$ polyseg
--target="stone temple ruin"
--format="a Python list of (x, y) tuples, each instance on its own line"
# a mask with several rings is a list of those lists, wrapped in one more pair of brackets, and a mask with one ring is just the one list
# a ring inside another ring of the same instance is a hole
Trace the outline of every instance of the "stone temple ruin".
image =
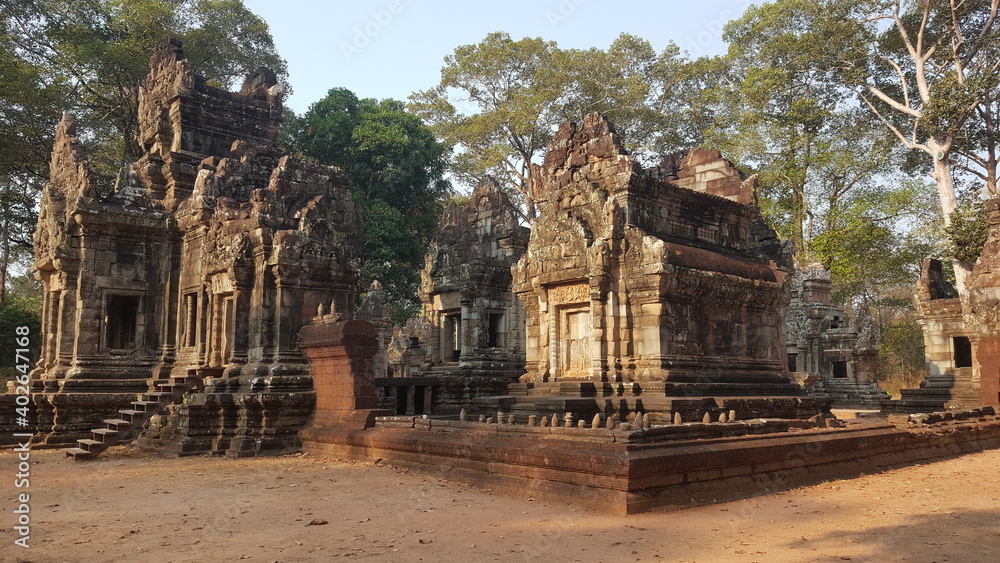
[(129, 410), (139, 393), (155, 392), (158, 384), (193, 377), (205, 388), (148, 427), (140, 441), (181, 451), (250, 455), (262, 451), (286, 451), (298, 448), (297, 430), (310, 418), (314, 402), (309, 365), (296, 341), (298, 330), (312, 318), (321, 304), (349, 314), (353, 307), (355, 278), (349, 240), (362, 231), (347, 185), (335, 168), (296, 161), (273, 147), (283, 106), (273, 73), (263, 69), (248, 78), (239, 92), (229, 93), (210, 86), (190, 71), (178, 42), (170, 42), (153, 55), (150, 73), (140, 96), (140, 144), (145, 154), (109, 196), (101, 196), (75, 135), (73, 119), (66, 116), (58, 127), (49, 183), (45, 186), (35, 241), (36, 257), (34, 268), (44, 287), (43, 331), (45, 338), (34, 381), (39, 430), (47, 444), (64, 443), (87, 437), (100, 419), (121, 419), (120, 411)]
[(495, 179), (486, 176), (475, 189), (467, 204), (461, 206), (451, 201), (444, 211), (431, 244), (421, 276), (420, 298), (424, 305), (423, 330), (417, 330), (414, 322), (394, 357), (394, 373), (407, 377), (380, 378), (377, 383), (383, 394), (382, 405), (400, 414), (457, 413), (475, 398), (500, 394), (524, 372), (524, 309), (512, 293), (511, 267), (523, 254), (527, 246), (529, 229), (520, 224), (520, 214)]
[(923, 263), (915, 301), (924, 336), (928, 374), (918, 389), (901, 389), (902, 400), (885, 403), (885, 409), (895, 412), (919, 412), (984, 405), (1000, 406), (1000, 340), (997, 323), (1000, 289), (1000, 201), (992, 199), (987, 202), (989, 231), (987, 242), (968, 279), (969, 299), (964, 302), (945, 278), (942, 261), (927, 258)]
[(571, 123), (561, 126), (546, 156), (535, 198), (540, 213), (533, 226), (527, 251), (514, 269), (514, 290), (527, 311), (526, 374), (510, 388), (510, 396), (491, 399), (500, 411), (572, 410), (588, 417), (596, 413), (626, 417), (639, 412), (650, 413), (653, 421), (671, 419), (677, 413), (688, 419), (735, 410), (741, 416), (809, 417), (829, 409), (829, 399), (807, 397), (787, 375), (782, 323), (788, 301), (789, 261), (775, 235), (752, 206), (756, 177), (745, 179), (715, 151), (696, 150), (666, 158), (661, 165), (645, 171), (623, 148), (613, 127), (602, 115), (590, 114), (580, 126)]
[[(898, 418), (894, 423), (842, 428), (829, 412), (831, 402), (870, 391), (872, 348), (861, 325), (843, 327), (843, 312), (829, 304), (829, 278), (811, 270), (793, 275), (788, 254), (755, 209), (755, 177), (745, 178), (717, 152), (697, 149), (670, 155), (648, 170), (624, 150), (613, 125), (597, 113), (559, 127), (532, 191), (540, 213), (529, 231), (495, 181), (484, 179), (465, 206), (448, 206), (428, 256), (420, 290), (426, 315), (403, 329), (389, 330), (384, 295), (375, 283), (356, 312), (352, 243), (364, 227), (338, 169), (298, 161), (274, 148), (283, 102), (273, 74), (261, 68), (235, 93), (214, 88), (190, 71), (178, 42), (157, 50), (140, 99), (140, 144), (144, 153), (110, 194), (102, 194), (67, 115), (59, 126), (36, 235), (35, 272), (45, 288), (40, 359), (31, 377), (36, 440), (46, 445), (78, 444), (67, 452), (79, 460), (136, 436), (138, 445), (174, 454), (260, 455), (305, 449), (426, 468), (497, 489), (557, 498), (623, 513), (733, 498), (951, 453), (1000, 446), (1000, 423), (991, 407)], [(985, 404), (996, 402), (1000, 345), (994, 343), (999, 212), (993, 208), (991, 239), (974, 273), (970, 311), (979, 324), (967, 333)], [(789, 371), (820, 375), (812, 396), (790, 378)], [(13, 429), (8, 407), (0, 413), (0, 427)]]
[[(535, 195), (541, 215), (534, 222), (526, 251), (513, 268), (513, 291), (525, 306), (525, 374), (502, 395), (475, 398), (457, 417), (405, 415), (391, 416), (373, 400), (376, 384), (364, 370), (376, 348), (375, 330), (322, 317), (303, 330), (303, 343), (316, 361), (317, 411), (313, 424), (300, 433), (306, 451), (381, 460), (516, 494), (548, 497), (625, 514), (657, 508), (679, 508), (874, 471), (885, 466), (1000, 445), (1000, 422), (991, 408), (900, 418), (893, 424), (862, 424), (844, 429), (826, 413), (832, 397), (809, 397), (787, 377), (788, 350), (839, 380), (833, 362), (845, 361), (849, 381), (863, 385), (871, 348), (856, 330), (832, 326), (843, 315), (828, 303), (828, 286), (820, 275), (804, 274), (796, 307), (817, 309), (815, 325), (786, 349), (783, 326), (791, 274), (777, 242), (750, 205), (753, 180), (744, 180), (716, 153), (698, 150), (669, 158), (653, 170), (643, 170), (620, 147), (612, 125), (599, 115), (589, 115), (581, 125), (563, 125), (550, 148)], [(413, 331), (418, 335), (452, 334), (438, 316), (438, 325)], [(431, 357), (447, 361), (448, 337), (444, 349), (429, 347)]]
[(882, 400), (890, 397), (877, 383), (878, 351), (874, 336), (871, 318), (864, 307), (859, 307), (850, 320), (845, 311), (830, 301), (831, 273), (818, 264), (796, 270), (791, 280), (791, 301), (786, 318), (788, 368), (798, 382), (806, 387), (812, 395), (833, 397), (835, 407), (845, 408), (880, 409)]
[(978, 405), (980, 400), (977, 378), (975, 374), (973, 348), (974, 332), (967, 329), (963, 313), (963, 304), (951, 284), (945, 278), (942, 261), (934, 259), (926, 259), (922, 262), (921, 275), (914, 300), (917, 312), (917, 320), (923, 331), (925, 356), (928, 368), (927, 376), (918, 389), (901, 389), (901, 400), (884, 402), (884, 409), (893, 412), (923, 412)]

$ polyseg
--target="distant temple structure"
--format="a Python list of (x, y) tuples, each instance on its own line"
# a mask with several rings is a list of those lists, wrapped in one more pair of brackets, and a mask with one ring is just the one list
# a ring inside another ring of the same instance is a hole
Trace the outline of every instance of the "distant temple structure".
[(520, 214), (493, 177), (486, 177), (478, 184), (465, 206), (451, 202), (445, 209), (431, 243), (421, 278), (420, 297), (424, 305), (424, 319), (400, 330), (393, 354), (394, 362), (393, 373), (410, 379), (389, 378), (376, 380), (384, 394), (383, 405), (400, 413), (456, 412), (478, 397), (505, 393), (507, 384), (517, 380), (522, 373), (525, 359), (524, 310), (512, 291), (511, 266), (521, 258), (527, 246), (530, 229), (520, 224)]
[(138, 141), (144, 153), (110, 195), (102, 196), (76, 136), (74, 120), (67, 115), (58, 126), (49, 182), (44, 188), (35, 241), (34, 271), (44, 288), (42, 352), (33, 377), (39, 414), (38, 430), (50, 444), (76, 440), (103, 418), (116, 417), (118, 410), (169, 377), (191, 375), (205, 379), (205, 391), (174, 407), (163, 425), (146, 430), (147, 443), (168, 444), (181, 453), (213, 452), (240, 455), (297, 449), (297, 430), (310, 418), (314, 401), (308, 363), (297, 342), (298, 331), (322, 308), (350, 315), (354, 302), (353, 242), (362, 231), (348, 185), (336, 168), (298, 161), (273, 146), (282, 114), (282, 92), (272, 72), (262, 68), (246, 79), (239, 93), (213, 88), (190, 70), (179, 42), (170, 41), (153, 54), (148, 80), (140, 91)]
[(817, 264), (796, 270), (791, 280), (791, 300), (786, 318), (787, 336), (787, 353), (789, 369), (800, 383), (804, 383), (813, 395), (834, 397), (834, 406), (844, 408), (881, 409), (881, 401), (889, 398), (888, 394), (880, 388), (876, 380), (878, 361), (878, 349), (870, 317), (865, 309), (859, 308), (854, 317), (849, 319), (845, 311), (829, 300), (832, 286), (831, 273)]
[(927, 258), (923, 262), (914, 300), (916, 307), (916, 318), (922, 329), (924, 342), (924, 353), (927, 364), (927, 375), (918, 388), (900, 390), (900, 400), (883, 401), (883, 412), (929, 412), (961, 407), (976, 406), (980, 404), (979, 378), (974, 363), (973, 343), (977, 338), (975, 327), (967, 327), (963, 311), (963, 304), (954, 288), (946, 279), (941, 260)]

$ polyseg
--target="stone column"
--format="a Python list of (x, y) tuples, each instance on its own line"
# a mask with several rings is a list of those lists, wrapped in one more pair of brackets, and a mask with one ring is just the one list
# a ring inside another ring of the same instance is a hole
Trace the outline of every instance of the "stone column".
[(248, 362), (244, 370), (243, 376), (250, 377), (262, 375), (266, 375), (266, 363), (272, 357), (274, 349), (274, 334), (275, 278), (272, 269), (266, 262), (268, 252), (263, 248), (256, 248), (254, 253), (255, 269), (255, 281), (252, 287), (249, 303), (249, 323), (247, 352), (248, 356)]
[(600, 287), (590, 287), (590, 379), (594, 381), (606, 381), (604, 375), (606, 371), (609, 343), (611, 333), (606, 329), (607, 323), (605, 317), (606, 309)]
[(251, 302), (253, 278), (253, 274), (250, 268), (234, 269), (234, 320), (232, 353), (227, 360), (235, 368), (246, 364), (247, 360), (249, 341), (249, 333), (251, 321)]
[(413, 384), (406, 387), (406, 414), (411, 415), (415, 414), (415, 406), (416, 388)]
[(178, 327), (178, 314), (182, 305), (179, 287), (181, 258), (179, 250), (182, 246), (182, 237), (171, 233), (165, 246), (167, 250), (167, 259), (162, 267), (165, 271), (161, 273), (165, 280), (162, 295), (163, 302), (161, 331), (162, 337), (161, 366), (157, 368), (157, 373), (169, 373), (169, 366), (173, 363), (177, 347)]
[(46, 372), (54, 366), (56, 361), (59, 311), (59, 291), (49, 290), (45, 292), (45, 299), (43, 308), (42, 341), (41, 343), (43, 354), (40, 355), (38, 367)]
[(222, 317), (223, 315), (223, 300), (220, 295), (213, 292), (210, 295), (211, 301), (210, 342), (210, 347), (209, 365), (215, 367), (219, 367), (223, 365), (223, 356), (222, 345), (224, 341), (223, 335), (224, 325)]
[(59, 313), (58, 324), (58, 361), (63, 366), (69, 366), (73, 360), (74, 350), (77, 294), (76, 296), (77, 277), (76, 273), (67, 273), (63, 287), (60, 293), (58, 309)]
[(463, 296), (460, 302), (461, 306), (460, 315), (459, 338), (460, 362), (467, 362), (472, 360), (478, 343), (478, 331), (482, 330), (479, 312), (473, 309), (473, 299)]
[(429, 415), (433, 414), (432, 403), (433, 398), (432, 396), (433, 386), (429, 385), (424, 388), (423, 414)]

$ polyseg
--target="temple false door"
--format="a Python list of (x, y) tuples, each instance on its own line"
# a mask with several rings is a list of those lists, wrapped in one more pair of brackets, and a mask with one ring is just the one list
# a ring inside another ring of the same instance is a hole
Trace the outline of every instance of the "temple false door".
[(230, 362), (233, 354), (235, 337), (235, 321), (236, 299), (235, 295), (228, 295), (222, 299), (221, 324), (222, 331), (220, 337), (221, 364), (224, 366)]
[(562, 378), (580, 379), (589, 377), (591, 365), (591, 317), (589, 308), (566, 308), (561, 311), (559, 321), (559, 340), (561, 372)]

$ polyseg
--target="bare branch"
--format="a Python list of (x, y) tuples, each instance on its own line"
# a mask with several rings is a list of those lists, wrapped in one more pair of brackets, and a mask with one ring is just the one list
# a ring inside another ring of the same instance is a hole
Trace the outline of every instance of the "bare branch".
[(919, 149), (931, 154), (930, 149), (925, 145), (917, 142), (908, 138), (900, 132), (898, 128), (886, 119), (884, 115), (875, 107), (867, 97), (862, 94), (859, 96), (877, 116), (882, 121), (884, 125), (892, 131), (907, 149)]
[(965, 165), (956, 163), (955, 167), (965, 171), (974, 175), (981, 179), (981, 180), (985, 181), (989, 178), (985, 173), (981, 172), (977, 169), (975, 169)]
[(896, 62), (885, 56), (879, 55), (883, 59), (895, 69), (899, 77), (904, 99), (904, 104), (906, 107), (910, 107), (909, 90), (908, 86), (906, 82), (905, 75), (900, 66)]
[(877, 88), (871, 85), (865, 85), (866, 89), (894, 109), (903, 113), (916, 117), (920, 117), (920, 113), (919, 110), (914, 109), (895, 100)]

